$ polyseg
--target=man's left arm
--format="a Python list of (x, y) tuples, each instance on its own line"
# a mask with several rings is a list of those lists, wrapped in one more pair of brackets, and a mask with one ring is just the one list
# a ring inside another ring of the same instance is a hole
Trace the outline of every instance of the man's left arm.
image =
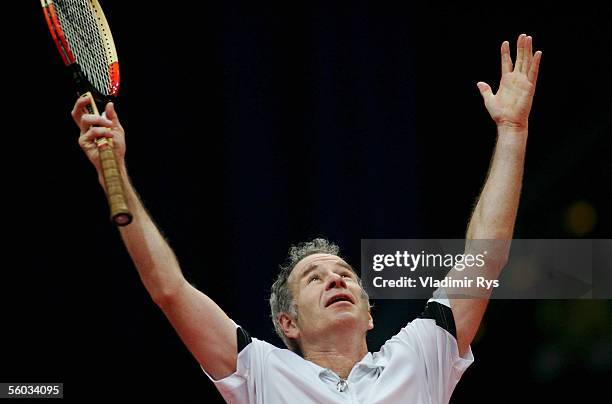
[[(497, 279), (501, 270), (506, 263), (518, 208), (524, 166), (528, 129), (528, 120), (537, 81), (541, 52), (532, 53), (532, 38), (523, 34), (518, 37), (516, 62), (513, 67), (508, 41), (504, 42), (501, 47), (501, 57), (502, 75), (498, 91), (495, 95), (488, 84), (479, 81), (478, 86), (489, 114), (497, 126), (497, 140), (487, 179), (471, 217), (467, 231), (466, 251), (471, 240), (487, 240), (487, 242), (497, 243), (485, 260), (484, 276), (488, 279)], [(483, 297), (473, 298), (452, 298), (452, 293), (450, 301), (455, 322), (459, 352), (462, 357), (475, 336), (485, 311), (491, 291)]]

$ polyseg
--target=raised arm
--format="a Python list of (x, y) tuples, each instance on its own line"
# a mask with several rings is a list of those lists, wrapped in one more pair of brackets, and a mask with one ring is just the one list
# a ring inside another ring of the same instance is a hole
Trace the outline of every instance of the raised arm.
[(97, 170), (99, 181), (103, 184), (97, 147), (94, 142), (97, 138), (103, 137), (112, 138), (119, 169), (123, 180), (129, 207), (133, 214), (133, 222), (127, 226), (120, 228), (121, 236), (136, 267), (143, 283), (152, 299), (163, 311), (187, 347), (206, 371), (215, 379), (220, 379), (234, 372), (236, 367), (237, 348), (236, 327), (226, 314), (212, 300), (189, 284), (183, 276), (178, 262), (172, 250), (159, 231), (141, 202), (129, 179), (125, 164), (125, 134), (112, 104), (107, 105), (105, 111), (106, 117), (87, 114), (83, 110), (89, 102), (88, 98), (80, 97), (75, 104), (72, 115), (80, 130), (79, 144)]
[[(508, 41), (504, 42), (501, 47), (501, 81), (497, 93), (493, 94), (490, 86), (482, 81), (477, 84), (483, 98), (485, 106), (497, 126), (497, 140), (487, 179), (472, 215), (467, 231), (468, 245), (471, 240), (497, 240), (502, 241), (494, 249), (494, 254), (487, 259), (486, 276), (489, 280), (496, 278), (507, 261), (508, 251), (512, 237), (519, 202), (528, 132), (528, 119), (536, 86), (541, 55), (540, 51), (532, 54), (532, 38), (523, 34), (518, 37), (516, 62), (513, 67)], [(485, 311), (488, 302), (487, 298), (467, 299), (450, 299), (456, 324), (459, 352), (463, 354), (475, 336)]]

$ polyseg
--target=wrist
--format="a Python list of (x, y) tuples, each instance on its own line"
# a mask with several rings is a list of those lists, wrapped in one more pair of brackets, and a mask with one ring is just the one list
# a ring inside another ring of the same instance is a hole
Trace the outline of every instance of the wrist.
[(521, 143), (526, 141), (528, 134), (528, 125), (518, 125), (498, 124), (497, 127), (498, 140), (506, 142), (514, 143), (519, 142)]
[(528, 128), (528, 121), (521, 123), (513, 122), (509, 121), (501, 120), (496, 122), (498, 129), (510, 130), (519, 131), (526, 131)]

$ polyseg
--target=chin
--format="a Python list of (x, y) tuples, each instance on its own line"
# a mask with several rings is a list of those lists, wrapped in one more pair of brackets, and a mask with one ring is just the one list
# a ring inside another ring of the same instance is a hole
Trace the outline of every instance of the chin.
[(330, 321), (335, 324), (341, 323), (344, 324), (358, 324), (361, 320), (360, 316), (356, 313), (351, 311), (345, 310), (346, 311), (341, 311), (334, 313), (331, 317)]

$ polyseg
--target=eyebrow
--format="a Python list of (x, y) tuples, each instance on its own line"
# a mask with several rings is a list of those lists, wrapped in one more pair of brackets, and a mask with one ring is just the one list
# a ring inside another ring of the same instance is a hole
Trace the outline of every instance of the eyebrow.
[[(310, 264), (308, 268), (303, 272), (300, 278), (300, 279), (304, 279), (309, 274), (320, 266), (319, 264)], [(356, 273), (352, 267), (347, 263), (343, 261), (339, 261), (335, 263), (347, 269), (356, 274)]]

